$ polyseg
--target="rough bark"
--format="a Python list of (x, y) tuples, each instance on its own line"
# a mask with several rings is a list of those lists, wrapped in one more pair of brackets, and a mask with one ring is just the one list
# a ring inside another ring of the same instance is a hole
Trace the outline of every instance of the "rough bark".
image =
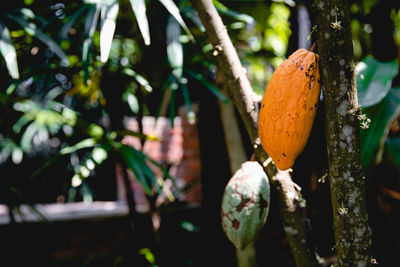
[(359, 109), (357, 99), (356, 81), (354, 69), (353, 50), (350, 26), (350, 13), (348, 0), (333, 0), (327, 1), (315, 0), (316, 15), (318, 19), (318, 38), (320, 61), (320, 68), (322, 80), (324, 101), (326, 112), (326, 135), (329, 165), (329, 177), (333, 210), (335, 240), (339, 266), (371, 266), (371, 231), (368, 225), (364, 186), (364, 179), (362, 171), (359, 132), (360, 128), (357, 116)]
[(254, 148), (257, 159), (264, 168), (270, 180), (272, 187), (277, 191), (278, 199), (283, 226), (289, 242), (293, 256), (297, 266), (318, 266), (316, 255), (310, 241), (307, 236), (307, 226), (304, 214), (303, 201), (297, 187), (292, 181), (289, 172), (277, 171), (271, 160), (261, 146), (258, 136), (258, 105), (253, 98), (253, 91), (244, 69), (235, 50), (220, 16), (214, 6), (211, 0), (192, 0), (192, 4), (198, 13), (207, 33), (209, 39), (214, 48), (213, 54), (217, 56), (221, 69), (224, 74), (230, 95), (241, 116)]

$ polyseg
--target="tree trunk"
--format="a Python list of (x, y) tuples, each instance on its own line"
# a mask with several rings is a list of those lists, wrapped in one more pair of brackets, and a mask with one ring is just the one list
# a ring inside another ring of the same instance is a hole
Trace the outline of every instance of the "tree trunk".
[(192, 4), (198, 13), (207, 33), (208, 37), (214, 48), (214, 55), (216, 55), (228, 86), (229, 93), (243, 121), (252, 143), (254, 146), (257, 159), (264, 168), (269, 178), (271, 185), (277, 192), (280, 211), (283, 223), (283, 227), (287, 236), (296, 265), (310, 267), (319, 265), (313, 248), (307, 234), (307, 226), (304, 214), (304, 201), (299, 193), (298, 188), (291, 179), (289, 172), (277, 171), (271, 160), (261, 146), (258, 136), (258, 105), (253, 98), (253, 92), (249, 81), (235, 49), (230, 39), (224, 24), (211, 0), (192, 0)]
[(335, 240), (339, 266), (371, 266), (371, 231), (368, 225), (364, 186), (365, 181), (363, 176), (360, 150), (359, 123), (357, 116), (359, 114), (353, 56), (353, 50), (350, 25), (350, 12), (348, 0), (333, 0), (327, 1), (315, 0), (316, 14), (318, 21), (318, 39), (320, 59), (320, 66), (323, 88), (324, 103), (326, 110), (326, 133), (329, 167), (329, 176), (333, 211)]

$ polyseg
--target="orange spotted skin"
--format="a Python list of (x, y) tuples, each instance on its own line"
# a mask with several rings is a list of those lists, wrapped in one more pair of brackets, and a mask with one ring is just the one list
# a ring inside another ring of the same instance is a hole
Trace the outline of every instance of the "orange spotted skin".
[(259, 118), (259, 136), (263, 147), (280, 170), (285, 170), (291, 168), (299, 154), (303, 151), (309, 137), (312, 127), (318, 105), (320, 93), (319, 55), (305, 49), (298, 49), (275, 70), (267, 86), (262, 100)]

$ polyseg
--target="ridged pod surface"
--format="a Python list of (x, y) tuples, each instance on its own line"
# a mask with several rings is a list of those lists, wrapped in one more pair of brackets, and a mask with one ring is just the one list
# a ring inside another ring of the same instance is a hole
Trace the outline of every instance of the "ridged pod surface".
[(320, 93), (319, 55), (304, 49), (298, 49), (289, 58), (282, 62), (274, 72), (267, 86), (262, 100), (259, 118), (259, 135), (263, 148), (270, 156), (279, 169), (284, 170), (291, 168), (299, 154), (303, 151), (309, 137), (312, 127), (318, 105)]
[(233, 176), (229, 181), (225, 189), (222, 202), (222, 207), (221, 216), (223, 229), (228, 238), (238, 249), (242, 250), (255, 240), (266, 220), (269, 211), (270, 195), (270, 187), (268, 178), (260, 164), (256, 162), (247, 161), (241, 165), (241, 167)]

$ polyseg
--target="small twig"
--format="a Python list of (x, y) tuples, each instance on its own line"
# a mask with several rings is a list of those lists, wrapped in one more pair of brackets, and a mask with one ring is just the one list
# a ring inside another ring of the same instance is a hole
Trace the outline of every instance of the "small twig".
[(317, 42), (314, 42), (309, 50), (310, 52), (314, 52), (317, 46)]

